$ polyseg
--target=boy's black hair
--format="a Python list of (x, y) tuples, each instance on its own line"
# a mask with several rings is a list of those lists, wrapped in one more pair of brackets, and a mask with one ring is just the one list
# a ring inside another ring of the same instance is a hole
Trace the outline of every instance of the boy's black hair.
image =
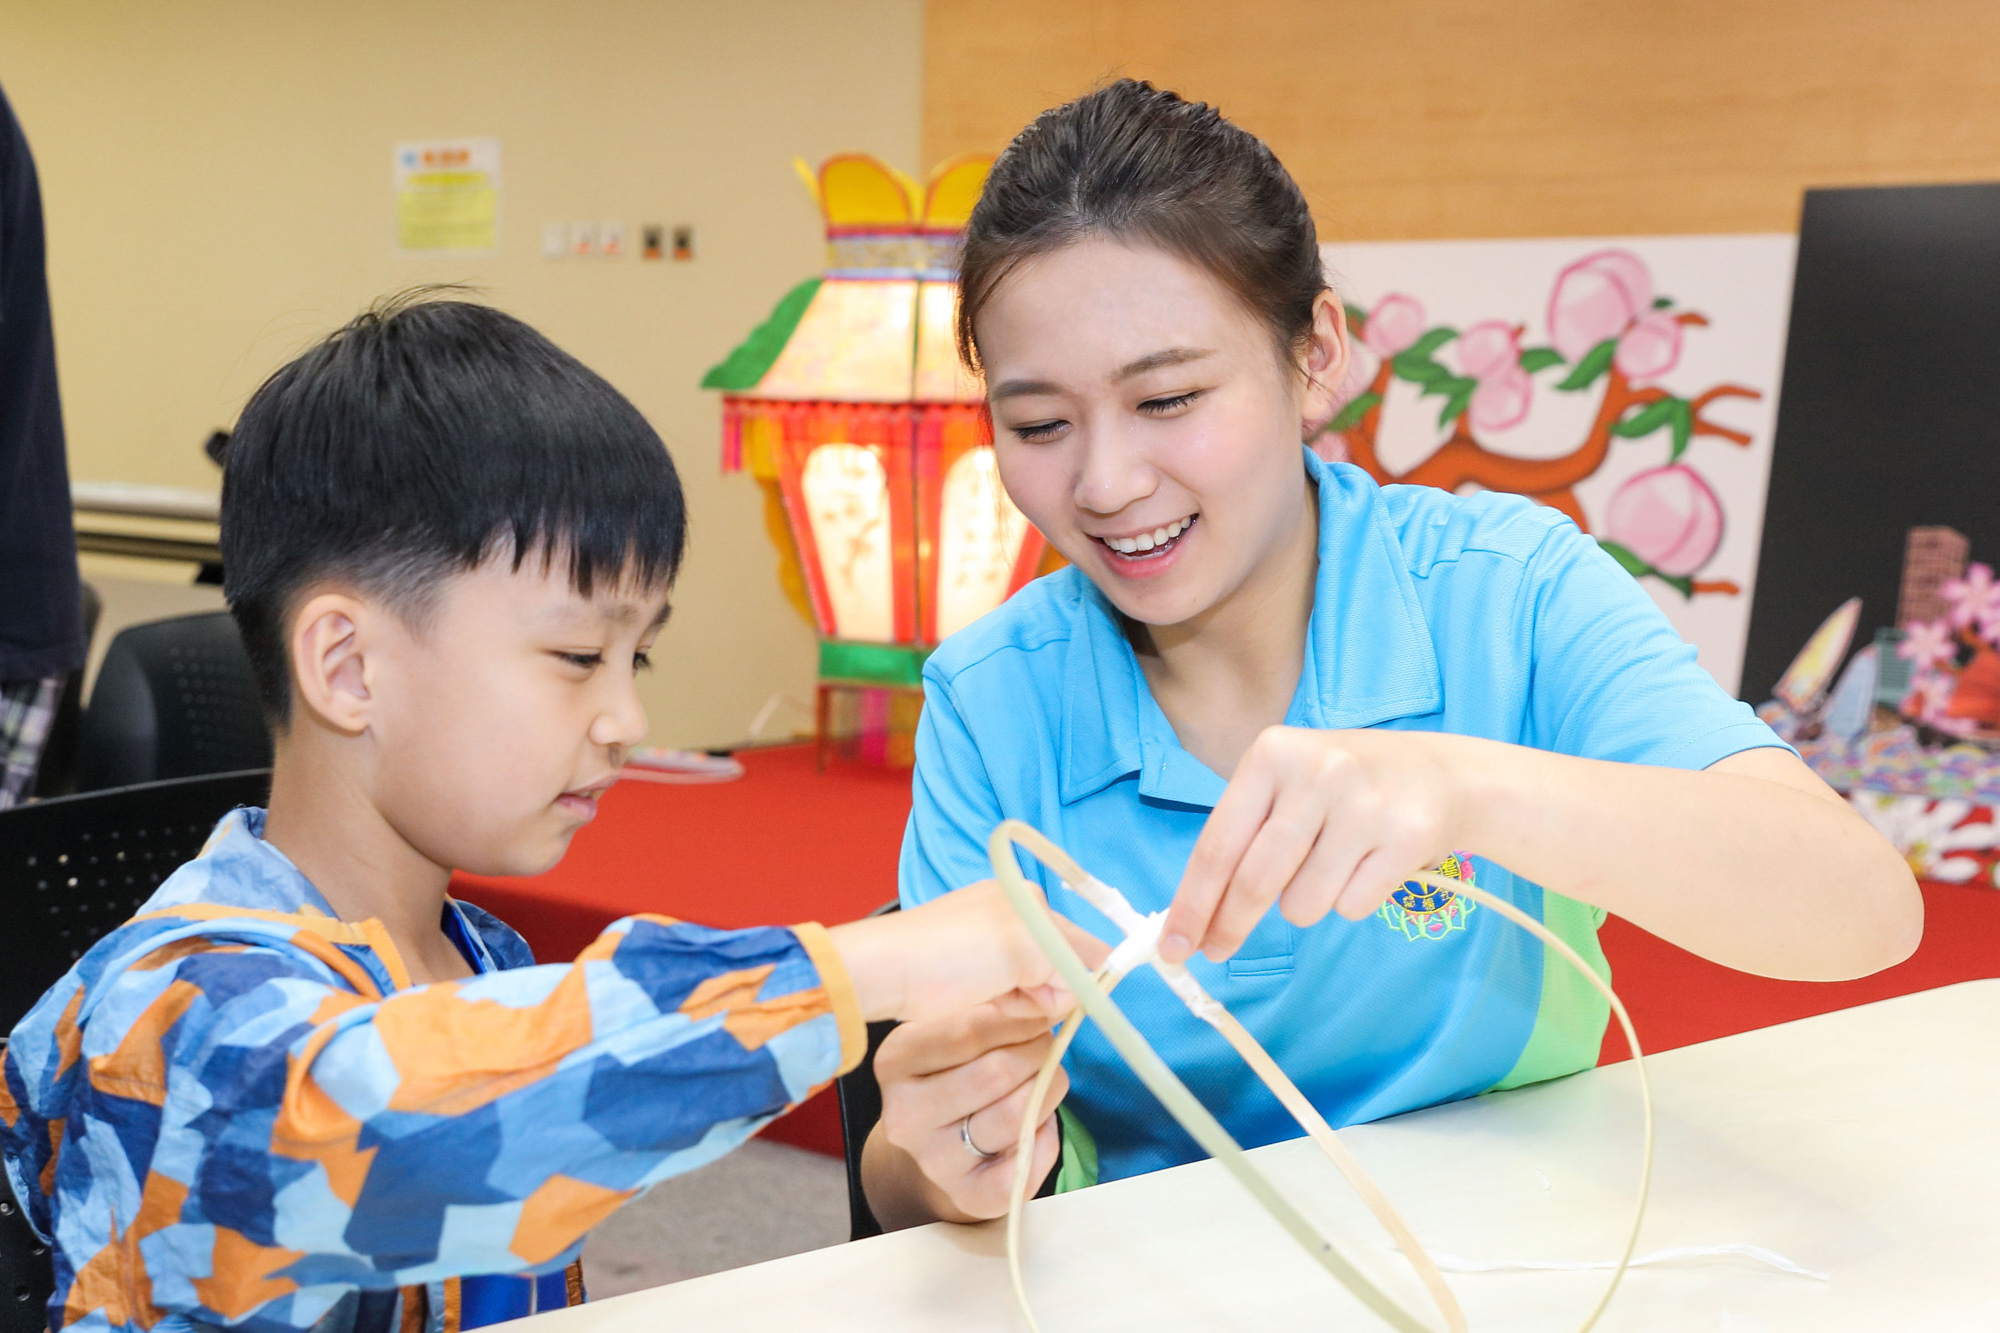
[(327, 578), (348, 581), (420, 625), (442, 580), (505, 552), (517, 569), (530, 554), (566, 561), (572, 585), (587, 597), (594, 584), (632, 574), (646, 584), (671, 581), (684, 554), (686, 510), (677, 472), (659, 436), (620, 392), (522, 321), (480, 304), (432, 298), (433, 288), (389, 299), (340, 329), (271, 376), (247, 402), (227, 448), (221, 515), (224, 591), (242, 634), (269, 718), (280, 729), (290, 717), (289, 622), (301, 591)]

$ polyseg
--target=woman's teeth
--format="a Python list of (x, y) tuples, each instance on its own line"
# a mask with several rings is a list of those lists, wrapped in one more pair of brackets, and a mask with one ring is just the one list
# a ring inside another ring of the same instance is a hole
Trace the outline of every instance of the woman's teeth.
[(1194, 516), (1189, 516), (1166, 526), (1129, 538), (1102, 538), (1105, 544), (1113, 550), (1122, 554), (1131, 555), (1150, 551), (1164, 546), (1176, 538), (1189, 527), (1194, 520)]

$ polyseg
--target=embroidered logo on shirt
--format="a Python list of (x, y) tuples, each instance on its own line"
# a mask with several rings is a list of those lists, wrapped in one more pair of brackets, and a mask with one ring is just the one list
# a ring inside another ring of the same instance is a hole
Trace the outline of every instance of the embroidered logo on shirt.
[[(1421, 881), (1411, 880), (1403, 883), (1379, 909), (1380, 917), (1410, 940), (1439, 939), (1463, 928), (1477, 905), (1452, 891), (1438, 889)], [(1473, 869), (1470, 856), (1462, 851), (1445, 856), (1438, 869), (1441, 877), (1473, 883)]]

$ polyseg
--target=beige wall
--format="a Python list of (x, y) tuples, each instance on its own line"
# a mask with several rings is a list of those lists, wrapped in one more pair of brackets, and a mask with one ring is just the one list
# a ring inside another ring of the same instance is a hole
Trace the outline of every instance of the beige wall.
[[(773, 692), (809, 700), (814, 661), (812, 632), (782, 601), (753, 482), (719, 475), (716, 401), (695, 384), (790, 286), (822, 264), (818, 218), (788, 162), (856, 148), (918, 170), (922, 0), (735, 0), (601, 0), (588, 6), (552, 0), (343, 0), (342, 4), (215, 0), (168, 5), (152, 0), (0, 0), (0, 76), (38, 155), (50, 234), (51, 278), (73, 476), (213, 487), (199, 444), (280, 361), (381, 294), (417, 282), (466, 279), (546, 332), (629, 394), (667, 439), (689, 487), (694, 545), (647, 695), (658, 743), (731, 743)], [(392, 251), (391, 146), (402, 139), (496, 135), (503, 147), (503, 251), (496, 260), (401, 260)], [(699, 257), (691, 264), (541, 259), (541, 224), (566, 219), (623, 219), (635, 251), (639, 222), (694, 223)], [(809, 726), (809, 717), (786, 711), (777, 727)]]
[(926, 9), (925, 156), (1000, 147), (1036, 113), (1117, 74), (1148, 78), (1213, 103), (1269, 142), (1303, 185), (1325, 240), (1794, 230), (1804, 186), (2000, 178), (2000, 4), (1987, 0), (1425, 0), (1377, 3), (1340, 0), (932, 0)]

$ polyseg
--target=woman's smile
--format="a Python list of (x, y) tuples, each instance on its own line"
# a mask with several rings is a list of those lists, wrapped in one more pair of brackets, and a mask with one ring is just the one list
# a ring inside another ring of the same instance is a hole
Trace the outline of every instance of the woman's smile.
[(1199, 517), (1197, 512), (1156, 528), (1129, 535), (1091, 535), (1102, 550), (1106, 566), (1123, 577), (1150, 578), (1162, 574), (1172, 564)]

